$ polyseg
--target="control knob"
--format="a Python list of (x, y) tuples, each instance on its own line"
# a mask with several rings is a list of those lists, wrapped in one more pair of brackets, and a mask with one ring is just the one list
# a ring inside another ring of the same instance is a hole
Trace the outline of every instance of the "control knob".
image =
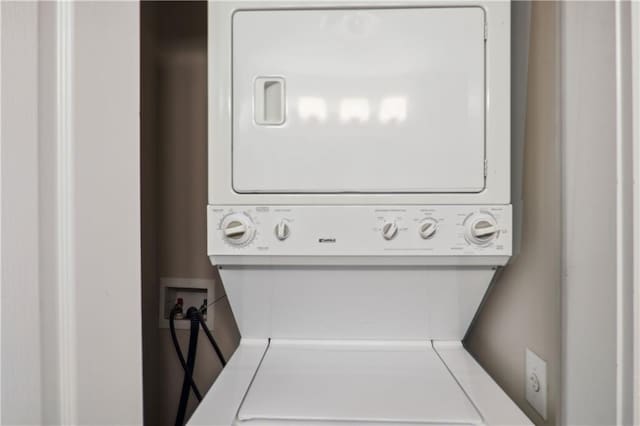
[(398, 227), (396, 223), (397, 222), (386, 222), (383, 226), (382, 230), (382, 234), (385, 240), (391, 240), (396, 237), (398, 231)]
[(224, 218), (222, 222), (221, 228), (224, 239), (231, 244), (238, 246), (246, 245), (252, 241), (255, 235), (255, 228), (251, 219), (245, 213), (231, 213)]
[(434, 219), (429, 218), (421, 222), (418, 229), (420, 236), (424, 239), (428, 239), (434, 236), (436, 232), (437, 228), (438, 222)]
[(487, 245), (494, 239), (497, 237), (499, 232), (497, 224), (494, 218), (489, 215), (484, 214), (473, 217), (469, 224), (467, 230), (467, 239), (471, 242), (477, 245)]
[(275, 234), (278, 240), (283, 241), (287, 239), (289, 237), (290, 233), (290, 228), (288, 224), (285, 220), (282, 220), (276, 225), (275, 230)]

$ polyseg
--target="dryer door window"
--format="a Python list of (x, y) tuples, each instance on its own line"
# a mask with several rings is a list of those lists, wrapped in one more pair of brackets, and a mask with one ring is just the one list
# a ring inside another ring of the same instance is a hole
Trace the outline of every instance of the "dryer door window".
[(237, 11), (233, 17), (233, 187), (240, 193), (469, 193), (482, 191), (484, 187), (485, 137), (485, 67), (484, 10), (478, 7), (448, 8), (364, 9)]

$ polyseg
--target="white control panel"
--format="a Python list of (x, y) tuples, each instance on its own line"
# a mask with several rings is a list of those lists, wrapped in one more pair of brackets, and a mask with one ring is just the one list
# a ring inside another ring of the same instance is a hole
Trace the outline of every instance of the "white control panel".
[(512, 248), (512, 214), (510, 205), (478, 206), (427, 206), (208, 206), (209, 236), (209, 255), (214, 256), (244, 255), (249, 256), (510, 256)]

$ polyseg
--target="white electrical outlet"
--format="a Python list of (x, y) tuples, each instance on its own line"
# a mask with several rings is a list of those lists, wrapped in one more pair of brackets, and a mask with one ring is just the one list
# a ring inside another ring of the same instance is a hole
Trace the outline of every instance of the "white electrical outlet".
[(537, 412), (546, 420), (547, 418), (547, 375), (546, 362), (533, 352), (527, 348), (526, 351), (526, 399)]
[[(160, 278), (160, 285), (159, 328), (169, 328), (169, 316), (171, 311), (175, 305), (178, 298), (182, 299), (185, 314), (188, 308), (192, 306), (200, 308), (206, 300), (207, 305), (206, 322), (210, 330), (213, 330), (214, 322), (213, 304), (216, 298), (214, 293), (215, 285), (215, 281), (208, 279), (178, 278)], [(190, 325), (190, 321), (185, 319), (177, 319), (174, 324), (176, 329), (189, 329)]]

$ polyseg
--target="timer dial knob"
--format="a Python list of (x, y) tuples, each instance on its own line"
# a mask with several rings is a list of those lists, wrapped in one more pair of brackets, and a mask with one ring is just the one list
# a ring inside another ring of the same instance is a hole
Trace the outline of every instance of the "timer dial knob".
[(498, 236), (499, 230), (496, 221), (491, 215), (482, 214), (481, 215), (473, 216), (469, 222), (467, 230), (467, 239), (474, 244), (482, 246), (488, 244)]
[(287, 239), (289, 237), (290, 233), (290, 228), (288, 224), (285, 220), (281, 220), (276, 226), (275, 229), (275, 233), (278, 240), (283, 241)]
[(223, 238), (229, 243), (238, 246), (246, 245), (252, 241), (255, 235), (255, 228), (250, 217), (243, 213), (231, 213), (224, 218), (221, 227)]
[(421, 222), (418, 228), (420, 236), (424, 239), (428, 239), (434, 236), (437, 230), (438, 222), (434, 219), (429, 218)]
[(398, 227), (396, 223), (397, 222), (387, 222), (383, 225), (382, 232), (383, 238), (386, 240), (390, 240), (394, 239), (397, 235), (398, 231)]

